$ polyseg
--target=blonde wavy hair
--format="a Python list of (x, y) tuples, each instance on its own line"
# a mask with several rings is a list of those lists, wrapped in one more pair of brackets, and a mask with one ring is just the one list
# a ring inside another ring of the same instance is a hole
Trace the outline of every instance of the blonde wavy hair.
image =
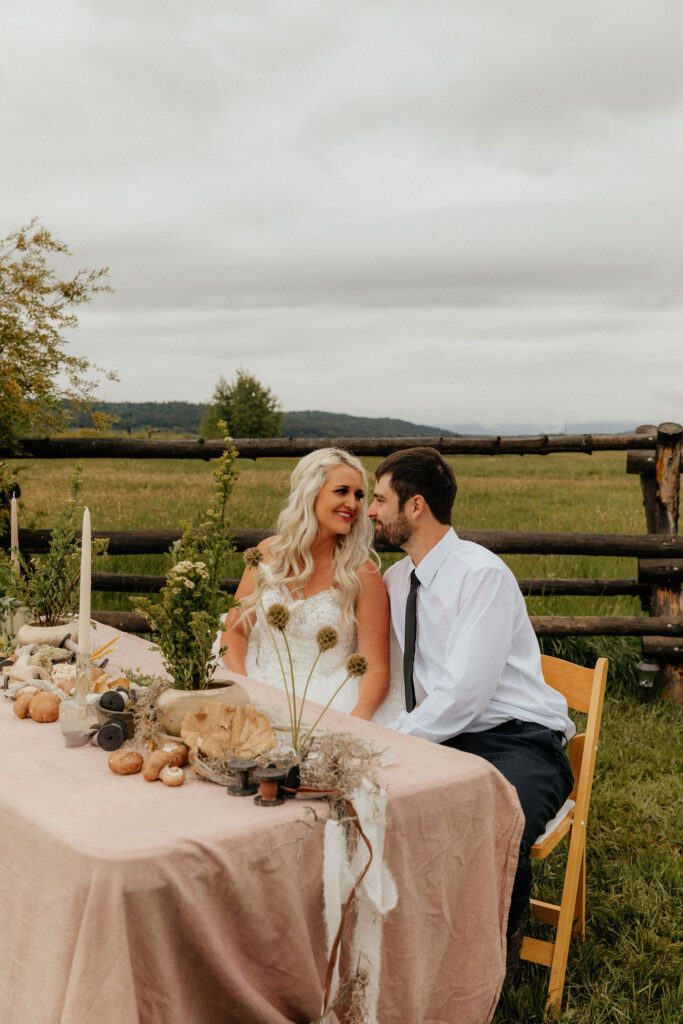
[[(289, 586), (295, 594), (303, 589), (315, 568), (311, 548), (317, 537), (318, 529), (314, 506), (330, 471), (338, 466), (348, 466), (360, 474), (365, 495), (348, 534), (338, 536), (333, 553), (334, 574), (331, 586), (340, 592), (342, 600), (341, 613), (343, 623), (355, 622), (355, 605), (360, 589), (359, 569), (369, 558), (380, 564), (379, 559), (372, 546), (374, 531), (367, 514), (368, 477), (362, 464), (355, 456), (340, 448), (324, 448), (313, 452), (301, 459), (291, 474), (289, 498), (277, 520), (276, 531), (279, 537), (269, 548), (271, 580), (268, 585)], [(243, 601), (243, 608), (258, 601), (263, 584), (262, 573), (257, 573), (254, 601)]]

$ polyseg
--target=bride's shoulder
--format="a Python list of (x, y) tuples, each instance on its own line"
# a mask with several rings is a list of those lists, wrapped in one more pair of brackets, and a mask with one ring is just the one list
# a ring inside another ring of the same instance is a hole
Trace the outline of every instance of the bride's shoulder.
[(275, 548), (280, 539), (280, 535), (274, 535), (263, 539), (258, 545), (258, 549), (263, 553), (263, 562), (266, 564), (272, 562)]
[(359, 567), (358, 572), (361, 577), (369, 575), (374, 576), (381, 577), (381, 568), (374, 560), (369, 558)]
[(385, 592), (381, 569), (372, 559), (368, 559), (360, 568), (358, 572), (360, 583), (360, 591), (361, 595), (371, 596), (380, 592)]

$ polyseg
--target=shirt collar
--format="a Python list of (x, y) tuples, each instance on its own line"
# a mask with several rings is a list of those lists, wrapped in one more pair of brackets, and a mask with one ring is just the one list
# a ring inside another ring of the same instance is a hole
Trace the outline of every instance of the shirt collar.
[(454, 550), (460, 539), (451, 527), (441, 540), (432, 548), (415, 569), (416, 575), (422, 586), (429, 586), (437, 572), (447, 557)]

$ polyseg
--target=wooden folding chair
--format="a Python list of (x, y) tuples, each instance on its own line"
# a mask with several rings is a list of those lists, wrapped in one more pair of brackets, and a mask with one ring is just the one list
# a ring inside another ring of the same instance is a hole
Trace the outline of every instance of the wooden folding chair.
[(537, 919), (556, 928), (554, 942), (524, 937), (521, 954), (522, 959), (547, 966), (550, 971), (546, 1008), (556, 1017), (560, 1010), (571, 936), (585, 939), (586, 825), (590, 801), (608, 666), (608, 659), (600, 658), (592, 670), (545, 654), (542, 658), (543, 675), (547, 683), (565, 696), (569, 707), (587, 714), (586, 731), (570, 740), (568, 755), (576, 783), (569, 798), (531, 849), (530, 858), (545, 859), (566, 835), (570, 834), (561, 905), (531, 899), (531, 911)]

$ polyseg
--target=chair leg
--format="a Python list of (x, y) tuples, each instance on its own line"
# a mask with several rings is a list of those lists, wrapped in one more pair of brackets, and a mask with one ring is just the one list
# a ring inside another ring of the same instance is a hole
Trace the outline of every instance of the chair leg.
[(585, 941), (586, 927), (585, 902), (586, 896), (586, 851), (584, 843), (582, 851), (581, 865), (577, 889), (576, 900), (573, 919), (572, 936), (579, 937)]
[(556, 1017), (560, 1011), (566, 971), (566, 966), (581, 875), (583, 870), (585, 851), (585, 824), (575, 821), (571, 832), (565, 878), (550, 975), (546, 1008)]

